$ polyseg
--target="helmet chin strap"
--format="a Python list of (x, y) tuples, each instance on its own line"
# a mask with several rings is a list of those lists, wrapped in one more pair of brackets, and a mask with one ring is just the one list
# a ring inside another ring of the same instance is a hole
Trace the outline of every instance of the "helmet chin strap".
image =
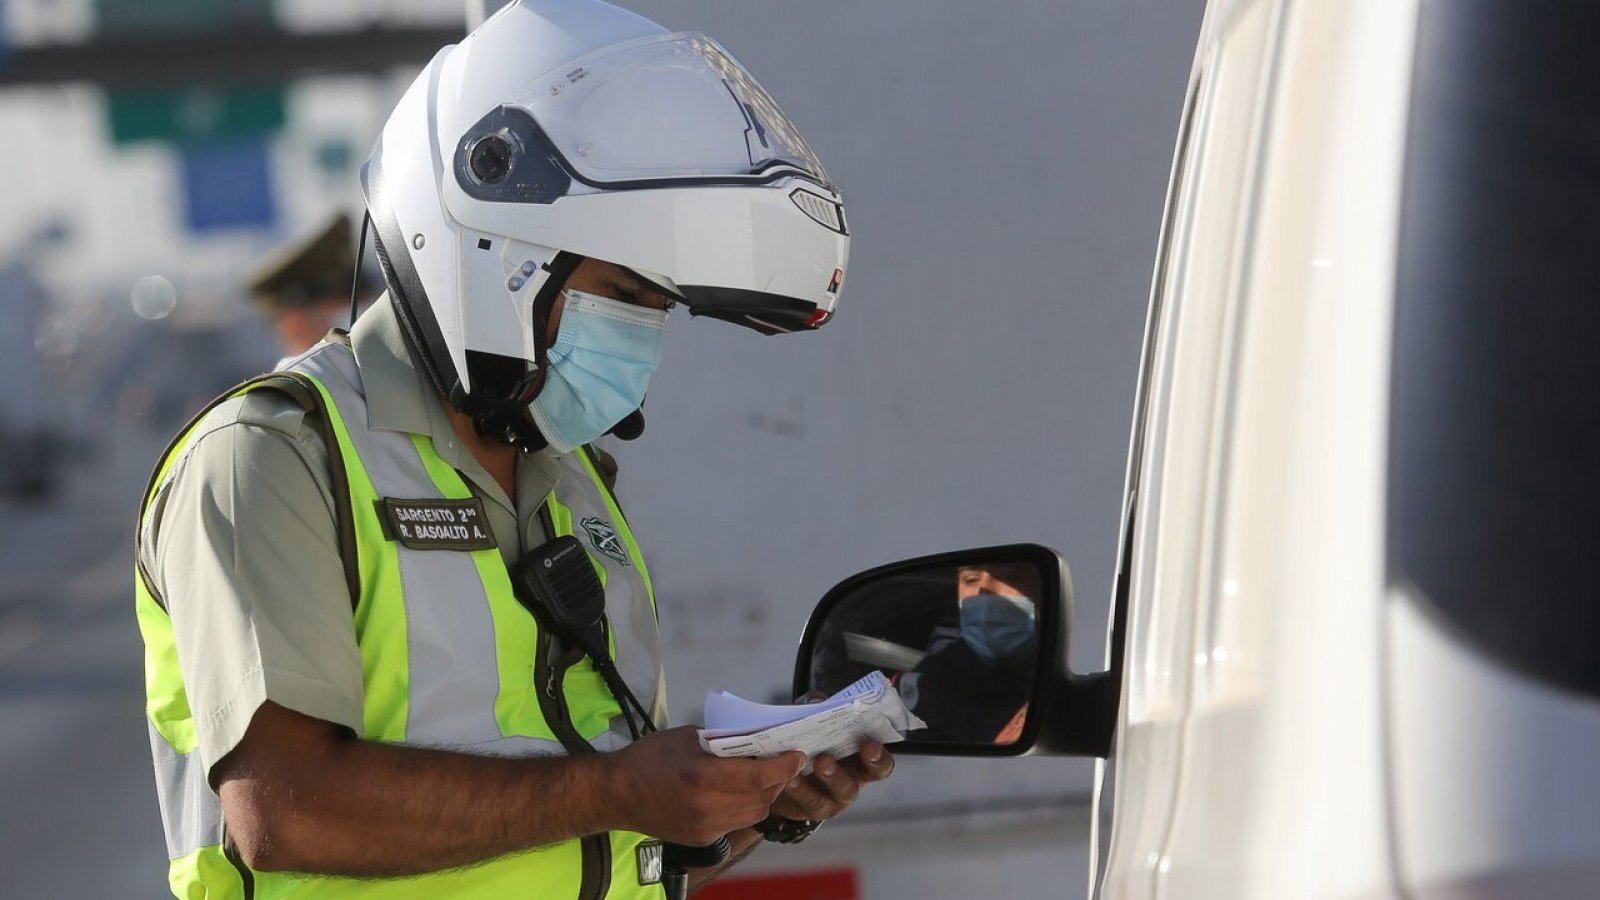
[[(533, 421), (527, 405), (515, 406), (505, 403), (472, 415), (475, 430), (482, 437), (511, 444), (526, 452), (533, 452), (548, 447), (548, 440)], [(645, 418), (641, 408), (636, 409), (605, 433), (621, 440), (630, 441), (640, 438), (645, 428)]]
[[(509, 409), (472, 417), (478, 435), (511, 444), (526, 452), (534, 452), (548, 446), (548, 440), (532, 420), (525, 407), (517, 409)], [(606, 434), (624, 441), (632, 441), (641, 436), (645, 427), (645, 420), (641, 408), (634, 411), (610, 429)]]
[(480, 436), (510, 444), (525, 452), (532, 452), (548, 447), (548, 441), (533, 422), (524, 407), (519, 409), (510, 409), (473, 417), (474, 427)]

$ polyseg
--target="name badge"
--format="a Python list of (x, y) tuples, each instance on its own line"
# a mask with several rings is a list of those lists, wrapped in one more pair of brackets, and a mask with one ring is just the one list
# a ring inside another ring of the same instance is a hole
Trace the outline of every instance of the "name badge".
[(417, 499), (381, 498), (376, 504), (386, 538), (416, 550), (442, 550), (471, 551), (497, 548), (497, 544), (490, 530), (482, 500), (478, 498), (460, 499)]
[(659, 884), (663, 881), (664, 844), (657, 840), (648, 840), (636, 845), (636, 857), (638, 873), (638, 881), (641, 886)]

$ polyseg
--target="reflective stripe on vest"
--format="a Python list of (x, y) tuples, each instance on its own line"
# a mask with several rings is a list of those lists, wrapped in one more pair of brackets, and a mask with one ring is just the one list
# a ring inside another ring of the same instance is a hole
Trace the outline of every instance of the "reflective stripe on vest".
[[(458, 472), (438, 456), (428, 436), (366, 428), (365, 396), (351, 351), (330, 343), (301, 358), (290, 371), (306, 376), (322, 397), (334, 440), (328, 451), (343, 460), (360, 578), (354, 623), (363, 666), (363, 738), (495, 755), (564, 755), (560, 723), (547, 722), (534, 669), (541, 645), (537, 623), (517, 601), (499, 550), (420, 550), (386, 539), (376, 505), (378, 499), (466, 499), (474, 496)], [(146, 647), (147, 708), (174, 893), (180, 896), (247, 897), (249, 879), (257, 897), (480, 897), (574, 895), (583, 879), (587, 896), (615, 900), (662, 897), (660, 886), (638, 886), (634, 848), (644, 837), (621, 832), (502, 858), (468, 868), (403, 879), (353, 880), (251, 872), (224, 857), (221, 810), (194, 749), (197, 743), (165, 610), (140, 577), (137, 612)], [(589, 458), (581, 451), (562, 457), (562, 477), (546, 504), (557, 535), (574, 533), (589, 552), (604, 582), (613, 653), (629, 686), (646, 704), (661, 694), (659, 641), (649, 572), (625, 521)], [(598, 751), (618, 749), (629, 741), (625, 720), (591, 662), (585, 658), (559, 676), (561, 704), (578, 736)], [(147, 506), (199, 429), (192, 426), (168, 449), (145, 500)], [(233, 391), (232, 397), (262, 386), (258, 380)]]

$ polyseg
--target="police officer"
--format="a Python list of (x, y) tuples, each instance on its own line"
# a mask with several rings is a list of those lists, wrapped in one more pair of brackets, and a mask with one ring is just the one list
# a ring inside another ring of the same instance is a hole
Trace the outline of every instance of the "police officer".
[(248, 282), (247, 288), (260, 313), (272, 328), (284, 353), (292, 358), (320, 341), (330, 329), (347, 321), (355, 262), (356, 235), (349, 215), (339, 214), (312, 235), (284, 250), (264, 264)]
[[(701, 846), (727, 835), (735, 860), (763, 839), (793, 841), (850, 804), (863, 784), (886, 777), (894, 761), (877, 743), (845, 761), (820, 756), (810, 776), (797, 752), (766, 760), (720, 759), (702, 752), (693, 728), (667, 728), (655, 598), (646, 562), (588, 444), (607, 432), (636, 437), (668, 314), (676, 308), (773, 333), (814, 329), (831, 315), (847, 258), (842, 199), (796, 128), (742, 67), (705, 36), (675, 33), (598, 0), (520, 0), (435, 57), (399, 102), (363, 170), (363, 188), (388, 291), (340, 342), (328, 342), (220, 399), (173, 442), (147, 489), (140, 526), (138, 616), (146, 647), (147, 709), (174, 893), (180, 897), (504, 897), (661, 898), (661, 841)], [(567, 535), (577, 540), (604, 583), (604, 632), (598, 659), (562, 640), (512, 583), (517, 561)]]

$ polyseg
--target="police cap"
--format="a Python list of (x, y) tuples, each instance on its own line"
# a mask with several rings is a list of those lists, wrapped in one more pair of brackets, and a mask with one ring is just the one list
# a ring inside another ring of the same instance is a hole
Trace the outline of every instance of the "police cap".
[(339, 214), (318, 232), (276, 254), (252, 277), (247, 286), (254, 300), (270, 309), (288, 309), (306, 306), (329, 297), (349, 295), (354, 264), (354, 232), (349, 215)]

